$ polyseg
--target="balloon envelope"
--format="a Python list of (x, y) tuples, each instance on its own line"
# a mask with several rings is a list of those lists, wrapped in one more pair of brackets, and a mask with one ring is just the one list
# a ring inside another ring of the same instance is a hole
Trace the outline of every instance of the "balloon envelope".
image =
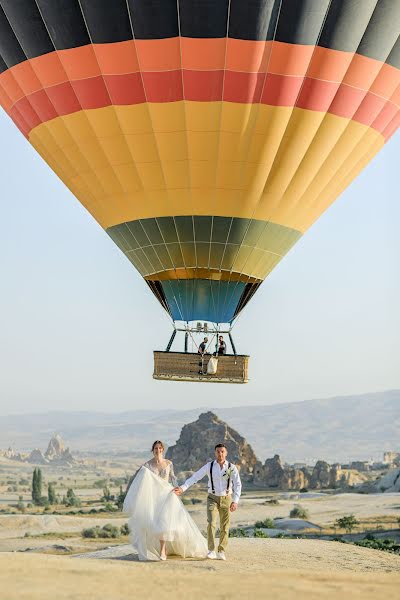
[(104, 0), (0, 0), (0, 103), (35, 148), (127, 256), (173, 319), (231, 322), (286, 253), (345, 188), (392, 135), (400, 122), (400, 1), (385, 0)]

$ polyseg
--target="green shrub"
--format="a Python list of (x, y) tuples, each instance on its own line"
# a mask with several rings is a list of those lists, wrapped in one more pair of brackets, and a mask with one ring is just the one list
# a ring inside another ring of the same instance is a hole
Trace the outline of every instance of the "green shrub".
[(63, 499), (63, 503), (67, 506), (72, 507), (79, 507), (81, 506), (81, 502), (79, 498), (76, 495), (73, 489), (69, 488), (66, 495)]
[(229, 531), (229, 537), (232, 537), (243, 538), (247, 537), (247, 533), (245, 529), (239, 528), (234, 528)]
[(130, 531), (129, 528), (128, 523), (126, 523), (121, 526), (120, 531), (121, 535), (124, 536), (129, 535)]
[(274, 520), (270, 518), (266, 518), (265, 520), (261, 521), (257, 521), (254, 526), (256, 528), (260, 528), (273, 529), (275, 528), (275, 524)]
[(274, 505), (278, 505), (280, 504), (278, 499), (276, 498), (270, 498), (265, 501), (265, 504)]
[(266, 533), (261, 529), (259, 529), (255, 528), (254, 530), (253, 537), (258, 538), (269, 538), (269, 535)]
[(337, 519), (334, 524), (334, 526), (341, 529), (345, 529), (346, 533), (351, 533), (355, 526), (359, 524), (359, 522), (356, 518), (354, 514), (350, 514)]
[(99, 537), (103, 537), (107, 538), (107, 537), (111, 538), (115, 538), (119, 536), (120, 535), (120, 531), (119, 527), (116, 526), (111, 524), (105, 524), (102, 529)]
[(81, 535), (85, 538), (96, 538), (100, 536), (98, 535), (101, 527), (95, 526), (97, 527), (88, 528), (83, 530)]
[(81, 533), (82, 537), (89, 538), (117, 538), (121, 533), (120, 529), (116, 526), (111, 524), (106, 524), (101, 528), (97, 526), (85, 529)]
[(308, 511), (304, 508), (298, 505), (296, 505), (290, 512), (290, 518), (308, 519), (309, 515)]

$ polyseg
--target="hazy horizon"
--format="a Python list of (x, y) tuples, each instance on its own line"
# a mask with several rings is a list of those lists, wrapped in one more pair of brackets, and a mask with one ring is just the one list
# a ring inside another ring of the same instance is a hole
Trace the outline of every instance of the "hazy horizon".
[(2, 278), (0, 300), (0, 415), (67, 408), (104, 411), (170, 407), (266, 405), (400, 388), (400, 363), (398, 347), (400, 328), (400, 278), (398, 260), (400, 253), (398, 185), (397, 177), (400, 136), (394, 137), (270, 275), (242, 315), (233, 335), (239, 353), (250, 353), (250, 383), (244, 386), (162, 382), (152, 380), (152, 350), (165, 348), (172, 326), (139, 274), (6, 117), (1, 112), (2, 195), (0, 201), (3, 219), (0, 252)]

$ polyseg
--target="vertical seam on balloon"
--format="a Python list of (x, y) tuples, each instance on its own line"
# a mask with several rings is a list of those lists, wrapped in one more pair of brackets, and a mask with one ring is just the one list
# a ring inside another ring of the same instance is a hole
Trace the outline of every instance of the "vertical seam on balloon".
[[(358, 43), (357, 49), (353, 53), (352, 58), (345, 72), (342, 77), (342, 82), (351, 67), (356, 56), (358, 57), (357, 50), (362, 42), (364, 36), (372, 19), (377, 6), (377, 3), (370, 16), (367, 26)], [(325, 112), (321, 121), (318, 126), (310, 143), (310, 146), (315, 139), (323, 124), (326, 120), (328, 115), (335, 114), (328, 111), (337, 96), (338, 92), (339, 94), (340, 85), (330, 103), (329, 107)], [(299, 163), (295, 173), (287, 185), (281, 199), (283, 199), (289, 188), (298, 169), (305, 159), (310, 147), (309, 145), (306, 151)], [(338, 138), (336, 139), (335, 144), (341, 139), (348, 128), (353, 121), (353, 117), (349, 117), (346, 125)], [(379, 116), (399, 88), (399, 85), (392, 94), (390, 98), (386, 99), (385, 103), (374, 120)], [(385, 62), (381, 60), (381, 65), (374, 79), (370, 84), (369, 90), (385, 66)], [(354, 111), (353, 116), (361, 106), (369, 91), (368, 89), (359, 91), (365, 92), (358, 106)], [(361, 140), (367, 133), (369, 129), (376, 129), (372, 127), (372, 123), (368, 125), (367, 124), (364, 133), (355, 147), (357, 146)], [(296, 203), (299, 204), (306, 194), (310, 186), (309, 184)], [(334, 178), (333, 177), (318, 195), (316, 199), (320, 198), (323, 192)], [(319, 169), (324, 165), (329, 157), (329, 153), (326, 158), (321, 164)], [(342, 162), (341, 167), (345, 163), (349, 155), (349, 153)], [(392, 50), (397, 41), (389, 51), (386, 57), (387, 58)], [(269, 218), (273, 217), (273, 212)], [(310, 65), (312, 58), (311, 56)]]
[[(277, 32), (282, 6), (283, 0), (280, 0), (279, 7), (276, 17), (274, 31), (270, 45), (270, 49), (266, 66), (265, 67), (265, 73), (261, 90), (260, 95), (260, 101), (258, 104), (253, 127), (256, 127), (256, 122), (260, 112), (260, 108), (262, 97), (267, 79), (268, 71), (270, 62), (274, 47), (274, 44)], [(254, 219), (254, 215), (259, 201), (256, 203), (241, 242), (242, 244), (249, 230), (251, 224)], [(233, 266), (239, 252), (241, 244), (240, 244), (237, 252), (232, 262), (232, 266), (231, 273), (233, 270)], [(265, 43), (264, 51), (262, 60), (264, 60), (265, 52), (265, 48), (267, 44), (267, 39)], [(262, 234), (261, 233), (257, 241), (259, 240)], [(247, 260), (252, 253), (250, 252)], [(234, 294), (234, 288), (231, 293)], [(243, 270), (242, 268), (241, 274), (243, 274)], [(253, 251), (256, 246), (256, 244), (253, 248)], [(244, 262), (244, 267), (247, 261)], [(266, 229), (267, 223), (264, 229)], [(227, 297), (225, 296), (225, 302)]]
[[(225, 80), (226, 74), (227, 57), (229, 33), (231, 9), (231, 0), (228, 0), (227, 19), (225, 41), (225, 48), (224, 61), (220, 107), (219, 116), (219, 125), (217, 133), (218, 137), (216, 155), (215, 174), (214, 197), (215, 206), (218, 204), (217, 191), (218, 171), (221, 140), (221, 128), (223, 111), (224, 101)], [(226, 247), (232, 225), (233, 219), (231, 219), (231, 222), (225, 245), (223, 254), (221, 258), (221, 266), (226, 251)], [(219, 302), (220, 296), (221, 280), (220, 278), (218, 286), (218, 306), (220, 306)]]
[[(178, 32), (179, 48), (181, 80), (183, 101), (183, 112), (185, 123), (186, 155), (187, 153), (187, 167), (189, 183), (189, 195), (191, 207), (194, 246), (195, 258), (195, 268), (197, 268), (197, 257), (195, 233), (194, 222), (193, 218), (194, 206), (192, 190), (192, 179), (190, 162), (189, 157), (189, 142), (187, 124), (186, 109), (185, 88), (183, 68), (183, 63), (181, 39), (182, 39), (181, 32), (180, 7), (179, 0), (176, 0), (177, 16)], [(192, 311), (193, 313), (194, 299), (194, 292), (192, 295)]]
[[(50, 41), (53, 46), (55, 52), (66, 77), (66, 81), (69, 81), (68, 73), (65, 69), (63, 62), (56, 47), (46, 22), (36, 0), (34, 0), (37, 9), (48, 35)], [(92, 166), (83, 153), (81, 153), (85, 160), (89, 168), (87, 171), (83, 171), (83, 173), (93, 173), (104, 193), (104, 197), (107, 197), (106, 191), (103, 186), (101, 180)], [(74, 144), (78, 145), (63, 116), (60, 116), (61, 121), (65, 129), (68, 133)], [(78, 177), (82, 177), (82, 171), (79, 172), (63, 151), (63, 155), (66, 157), (67, 163), (71, 164), (76, 172)], [(93, 137), (97, 142), (94, 128), (85, 114), (85, 119), (87, 120), (89, 127), (93, 132)], [(75, 97), (83, 112), (84, 112), (82, 105), (73, 87), (72, 89)], [(103, 149), (97, 141), (98, 146), (106, 161), (108, 160)], [(43, 88), (50, 102), (53, 106), (55, 108), (47, 93), (47, 88)], [(94, 197), (95, 201), (95, 205), (101, 206), (98, 199)], [(31, 65), (32, 70), (36, 73), (35, 68)], [(49, 131), (47, 126), (45, 130)], [(38, 79), (41, 80), (37, 74)], [(53, 137), (51, 133), (49, 134)]]
[[(124, 140), (126, 149), (131, 158), (131, 163), (135, 171), (138, 180), (141, 184), (144, 195), (148, 196), (136, 166), (132, 152), (127, 142), (127, 139), (120, 121), (118, 113), (113, 103), (109, 89), (105, 78), (102, 72), (94, 46), (92, 37), (86, 17), (80, 0), (77, 0), (82, 16), (83, 21), (89, 38), (93, 54), (98, 67), (99, 72), (108, 96), (112, 110), (121, 133), (121, 135)], [(116, 172), (113, 165), (110, 163), (112, 170), (121, 190), (122, 194), (129, 198), (131, 194), (127, 192), (122, 185)], [(102, 143), (98, 142), (100, 147)]]
[[(11, 30), (14, 36), (27, 60), (28, 60), (27, 55), (16, 34), (6, 13), (3, 8), (4, 15), (9, 24)], [(42, 19), (44, 25), (48, 34), (50, 42), (52, 43), (55, 50), (56, 50), (53, 42), (38, 6), (35, 0), (35, 4), (39, 15)], [(43, 123), (44, 127), (50, 137), (53, 141), (55, 146), (57, 146), (56, 140), (53, 135), (53, 134), (46, 123)], [(75, 167), (67, 157), (63, 149), (61, 149), (68, 165), (72, 166), (74, 171), (78, 174)], [(73, 141), (74, 141), (72, 136), (66, 125), (64, 120), (62, 119), (63, 126)], [(27, 100), (34, 114), (38, 115), (37, 111), (30, 102), (28, 98)], [(57, 164), (60, 172), (64, 172), (64, 168), (59, 165), (58, 161), (54, 160), (54, 163)], [(14, 73), (9, 74), (20, 88), (18, 81), (15, 78)], [(54, 108), (54, 106), (45, 90), (45, 93), (48, 98), (49, 102)], [(42, 141), (41, 146), (46, 150), (47, 154), (49, 153)], [(34, 69), (31, 67), (36, 77), (40, 80)], [(94, 197), (94, 205), (99, 204)], [(49, 164), (45, 157), (41, 154), (46, 163)], [(86, 184), (84, 191), (87, 195)], [(89, 168), (91, 163), (87, 163)], [(68, 76), (64, 70), (66, 77)], [(69, 190), (71, 186), (67, 186)], [(90, 191), (89, 194), (92, 198)], [(61, 66), (64, 68), (61, 62)]]
[[(137, 56), (139, 71), (145, 98), (145, 103), (150, 122), (153, 124), (151, 113), (148, 104), (147, 94), (143, 78), (143, 72), (141, 66), (141, 62), (139, 57), (139, 53), (137, 51)], [(164, 181), (166, 196), (169, 201), (169, 192), (165, 175), (162, 164), (161, 156), (157, 142), (157, 136), (155, 135), (154, 126), (152, 131), (159, 158), (160, 168)], [(136, 39), (134, 29), (133, 21), (133, 17), (130, 11), (129, 1), (126, 0), (126, 4), (128, 16), (132, 33), (132, 37), (136, 50)], [(173, 289), (172, 289), (175, 301), (182, 316), (182, 311), (176, 298)], [(179, 235), (178, 238), (179, 241)]]
[[(295, 101), (292, 108), (291, 113), (286, 125), (285, 130), (286, 131), (288, 127), (293, 115), (299, 98), (304, 85), (307, 73), (309, 71), (312, 60), (317, 46), (321, 36), (332, 4), (332, 0), (329, 0), (329, 3), (322, 21), (318, 35), (316, 39), (310, 59), (307, 68), (306, 72), (304, 76), (300, 87), (297, 93)], [(255, 245), (252, 250), (249, 254), (244, 263), (241, 273), (242, 274), (244, 268), (250, 257), (253, 253), (262, 235), (267, 231), (273, 212), (269, 216), (262, 233), (261, 232), (259, 236)], [(256, 209), (259, 204), (260, 200), (259, 200), (254, 208), (252, 216), (250, 222), (254, 219), (254, 214), (256, 213)], [(281, 140), (278, 147), (277, 152), (278, 152), (281, 145), (284, 134), (282, 134)], [(277, 19), (277, 26), (279, 20), (280, 10)], [(273, 47), (272, 45), (271, 56), (273, 51)], [(270, 171), (269, 172), (266, 181), (267, 182)], [(266, 78), (265, 77), (264, 84), (265, 85)], [(263, 87), (262, 94), (264, 90), (264, 85)], [(263, 188), (265, 189), (266, 182)], [(259, 264), (260, 260), (256, 263)], [(281, 4), (282, 7), (282, 1)]]

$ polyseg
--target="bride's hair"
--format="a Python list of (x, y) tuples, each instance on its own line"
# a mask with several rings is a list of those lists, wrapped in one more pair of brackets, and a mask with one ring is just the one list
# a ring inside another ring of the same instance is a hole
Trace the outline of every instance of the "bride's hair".
[(159, 440), (157, 440), (153, 442), (152, 446), (151, 451), (154, 452), (154, 449), (157, 444), (160, 444), (163, 450), (165, 449), (164, 446), (163, 442)]

